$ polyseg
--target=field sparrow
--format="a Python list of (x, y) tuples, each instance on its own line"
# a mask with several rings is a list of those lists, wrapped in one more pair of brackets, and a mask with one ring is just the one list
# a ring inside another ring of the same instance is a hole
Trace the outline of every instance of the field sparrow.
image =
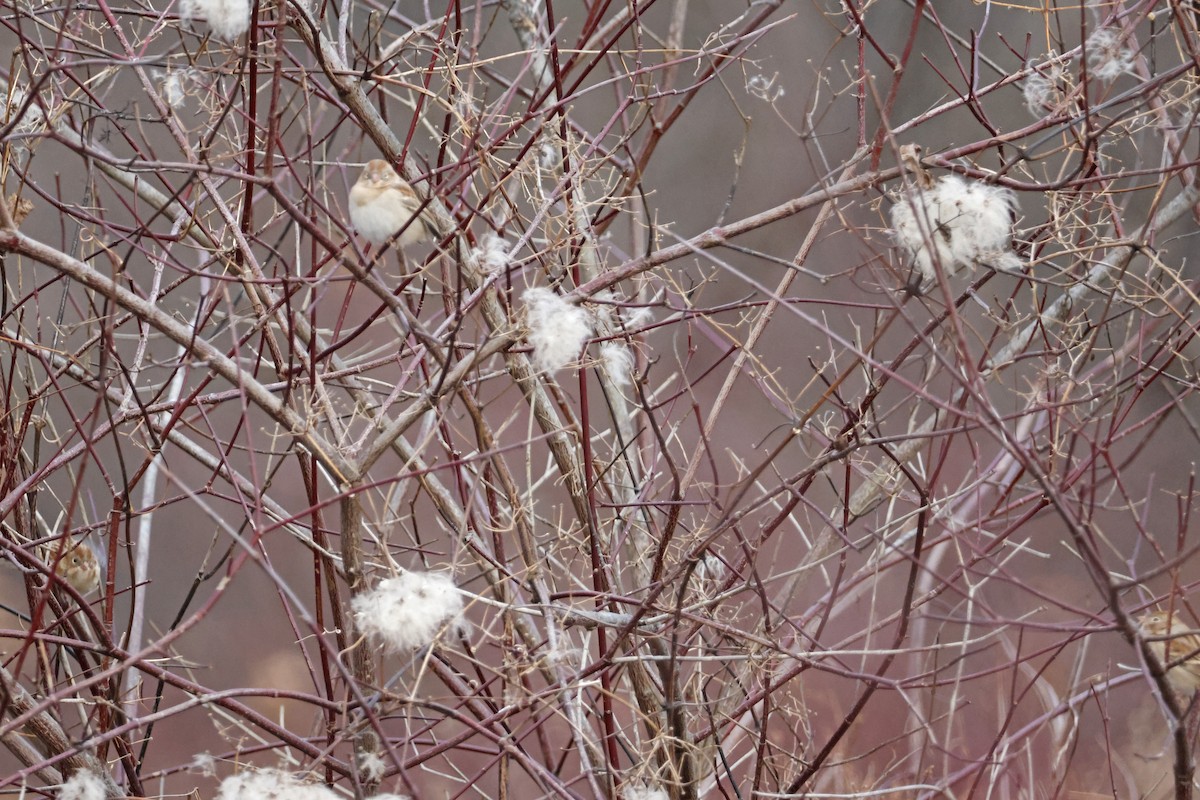
[(434, 233), (423, 217), (416, 217), (421, 202), (413, 188), (399, 176), (390, 164), (383, 160), (375, 159), (368, 162), (360, 177), (349, 193), (349, 207), (350, 219), (356, 231), (372, 244), (379, 245), (389, 241), (404, 227), (404, 232), (394, 241), (401, 248), (431, 239)]
[(1170, 618), (1169, 629), (1167, 612), (1151, 612), (1139, 618), (1138, 623), (1147, 637), (1165, 637), (1157, 641), (1148, 641), (1149, 647), (1164, 667), (1173, 662), (1179, 662), (1167, 672), (1166, 677), (1173, 690), (1184, 699), (1190, 699), (1200, 685), (1200, 636), (1192, 628), (1176, 615)]
[(61, 580), (69, 584), (81, 595), (88, 595), (100, 586), (101, 572), (99, 561), (90, 546), (83, 541), (79, 541), (63, 552), (55, 567), (56, 574)]

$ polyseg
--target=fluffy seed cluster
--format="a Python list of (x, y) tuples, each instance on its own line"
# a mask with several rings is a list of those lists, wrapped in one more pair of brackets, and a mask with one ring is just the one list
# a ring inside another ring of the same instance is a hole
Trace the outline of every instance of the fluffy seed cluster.
[(600, 346), (600, 357), (605, 362), (610, 375), (617, 388), (627, 389), (631, 384), (632, 374), (635, 362), (632, 350), (626, 344), (616, 341), (609, 341)]
[(59, 794), (59, 800), (105, 800), (106, 794), (105, 785), (102, 779), (94, 773), (88, 770), (80, 770), (71, 776), (63, 785)]
[(182, 107), (185, 99), (185, 94), (182, 79), (178, 72), (171, 72), (162, 80), (162, 95), (163, 99), (170, 108), (178, 110)]
[(188, 767), (188, 771), (197, 773), (211, 777), (216, 775), (216, 758), (209, 753), (205, 752), (195, 754), (192, 759)]
[(943, 176), (929, 189), (912, 188), (905, 191), (891, 208), (891, 221), (895, 240), (906, 251), (925, 282), (935, 281), (939, 265), (948, 276), (979, 264), (1002, 270), (1020, 269), (1020, 262), (1011, 250), (1011, 230), (1016, 204), (1015, 195), (1008, 189), (973, 181), (952, 174)]
[(561, 161), (561, 148), (553, 142), (543, 142), (539, 148), (539, 164), (542, 169), (549, 171), (557, 169)]
[(725, 563), (718, 557), (710, 553), (706, 553), (698, 562), (695, 571), (696, 578), (701, 581), (718, 582), (722, 581), (726, 578), (727, 571)]
[(1047, 68), (1044, 73), (1032, 73), (1022, 83), (1022, 94), (1026, 108), (1033, 116), (1040, 119), (1047, 113), (1060, 110), (1063, 105), (1069, 81), (1065, 68), (1061, 63), (1056, 63)]
[(638, 785), (630, 785), (625, 788), (624, 793), (625, 800), (669, 800), (669, 796), (666, 791), (656, 786)]
[(510, 264), (512, 260), (508, 250), (508, 246), (504, 239), (489, 232), (482, 237), (479, 247), (475, 249), (474, 253), (481, 270), (489, 274), (505, 270)]
[[(281, 770), (265, 769), (261, 770), (248, 770), (223, 780), (215, 800), (342, 800), (342, 796), (326, 786), (314, 783), (307, 783), (298, 776)], [(386, 793), (373, 796), (372, 800), (409, 800), (408, 796)], [(102, 792), (98, 800), (104, 797)]]
[(250, 24), (251, 6), (248, 0), (181, 0), (179, 13), (183, 19), (190, 22), (199, 19), (205, 21), (215, 37), (226, 42), (232, 42), (248, 31)]
[(1120, 32), (1112, 28), (1098, 28), (1086, 40), (1087, 63), (1089, 72), (1097, 78), (1105, 82), (1110, 82), (1122, 75), (1132, 71), (1133, 63), (1133, 52), (1122, 46), (1122, 38)]
[(220, 785), (216, 800), (338, 800), (339, 796), (331, 789), (322, 785), (306, 783), (295, 775), (279, 770), (266, 769), (246, 771), (224, 779)]
[(403, 653), (432, 643), (445, 624), (459, 617), (463, 609), (463, 598), (449, 573), (405, 571), (396, 577), (383, 580), (373, 589), (353, 599), (352, 607), (359, 629), (394, 652)]
[(549, 288), (536, 287), (525, 291), (523, 298), (527, 310), (528, 340), (533, 350), (533, 359), (540, 368), (553, 373), (578, 357), (582, 348), (591, 334), (591, 322), (586, 310), (565, 301)]
[(184, 105), (189, 95), (193, 93), (198, 73), (191, 68), (171, 69), (161, 76), (160, 87), (160, 93), (165, 103), (174, 110), (180, 110)]

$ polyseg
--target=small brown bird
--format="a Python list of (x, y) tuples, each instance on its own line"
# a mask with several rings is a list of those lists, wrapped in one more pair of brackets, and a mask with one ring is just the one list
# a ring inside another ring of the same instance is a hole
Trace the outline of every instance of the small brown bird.
[(360, 177), (349, 193), (349, 207), (350, 219), (356, 231), (372, 244), (379, 245), (389, 241), (403, 228), (404, 232), (393, 241), (401, 248), (432, 239), (434, 232), (423, 216), (417, 216), (421, 202), (411, 185), (402, 179), (388, 162), (378, 159), (368, 162)]
[(61, 580), (69, 584), (81, 595), (85, 596), (93, 592), (99, 587), (101, 579), (100, 563), (92, 549), (86, 542), (79, 541), (63, 552), (55, 566), (56, 573)]
[(1189, 700), (1200, 686), (1200, 636), (1176, 614), (1169, 618), (1166, 612), (1151, 612), (1139, 618), (1138, 622), (1146, 638), (1161, 637), (1156, 641), (1148, 641), (1150, 649), (1164, 667), (1174, 662), (1178, 662), (1167, 671), (1166, 676), (1171, 687), (1182, 699)]

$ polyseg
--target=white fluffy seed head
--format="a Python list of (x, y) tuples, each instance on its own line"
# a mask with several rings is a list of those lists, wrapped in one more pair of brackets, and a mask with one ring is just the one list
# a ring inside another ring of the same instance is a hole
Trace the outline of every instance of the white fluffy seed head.
[(464, 609), (462, 596), (449, 573), (404, 571), (399, 576), (382, 580), (374, 589), (361, 594), (351, 602), (357, 625), (361, 631), (394, 652), (402, 653), (431, 644), (446, 624), (457, 619)]
[(637, 329), (650, 324), (653, 320), (653, 312), (649, 306), (639, 306), (635, 307), (627, 307), (622, 310), (622, 315), (625, 322), (625, 326), (629, 329)]
[(578, 357), (585, 343), (591, 334), (591, 322), (586, 311), (565, 301), (549, 288), (536, 287), (526, 291), (522, 297), (527, 308), (528, 340), (533, 350), (533, 358), (540, 369), (552, 372), (561, 368)]
[(1034, 116), (1040, 118), (1044, 115), (1044, 110), (1053, 103), (1054, 87), (1050, 80), (1035, 73), (1028, 76), (1022, 84), (1022, 92), (1025, 105), (1028, 111)]
[(658, 786), (642, 785), (627, 785), (624, 790), (624, 796), (625, 800), (669, 800), (669, 796), (667, 792)]
[(221, 782), (216, 800), (340, 800), (339, 795), (327, 787), (318, 784), (306, 783), (293, 774), (278, 770), (267, 769), (263, 770), (249, 770), (227, 778)]
[(192, 759), (188, 767), (189, 771), (208, 776), (215, 776), (216, 772), (216, 758), (209, 753), (205, 752), (195, 754)]
[(85, 769), (75, 772), (63, 785), (58, 796), (60, 800), (105, 800), (106, 794), (104, 781), (95, 773)]
[[(1040, 119), (1048, 112), (1061, 111), (1070, 85), (1070, 79), (1062, 63), (1057, 62), (1045, 67), (1043, 71), (1030, 74), (1021, 84), (1023, 97), (1026, 108), (1033, 116)], [(1051, 54), (1045, 58), (1049, 60), (1058, 57)]]
[(502, 272), (511, 264), (512, 258), (508, 251), (508, 246), (504, 239), (492, 233), (488, 233), (483, 236), (474, 254), (480, 269), (487, 274)]
[(556, 170), (559, 166), (561, 161), (561, 150), (560, 146), (552, 142), (542, 142), (539, 147), (539, 165), (543, 170), (550, 171)]
[(226, 42), (232, 42), (248, 31), (250, 24), (251, 6), (249, 0), (181, 0), (179, 13), (183, 19), (190, 22), (200, 19), (205, 21), (215, 37)]
[(698, 560), (694, 573), (698, 581), (706, 582), (720, 582), (724, 580), (727, 574), (727, 570), (723, 561), (715, 555), (707, 552), (702, 558)]
[(186, 102), (188, 96), (193, 92), (197, 77), (196, 71), (191, 68), (171, 69), (161, 78), (161, 95), (165, 103), (174, 110), (180, 110)]
[(167, 106), (176, 110), (183, 106), (185, 95), (182, 85), (181, 77), (178, 72), (171, 72), (162, 80), (162, 97)]
[(635, 362), (632, 350), (624, 343), (617, 341), (608, 341), (600, 346), (600, 356), (605, 364), (611, 379), (617, 387), (624, 389), (631, 385), (632, 374)]
[(1122, 75), (1132, 71), (1134, 54), (1128, 49), (1122, 46), (1121, 33), (1113, 28), (1106, 27), (1095, 30), (1086, 40), (1087, 63), (1090, 74), (1105, 82), (1110, 82)]
[(895, 240), (909, 255), (915, 268), (926, 282), (935, 281), (939, 265), (948, 276), (978, 264), (1004, 270), (1018, 269), (1021, 263), (1011, 251), (1011, 229), (1017, 200), (1010, 190), (949, 174), (941, 177), (930, 189), (911, 188), (902, 193), (891, 209), (891, 221)]

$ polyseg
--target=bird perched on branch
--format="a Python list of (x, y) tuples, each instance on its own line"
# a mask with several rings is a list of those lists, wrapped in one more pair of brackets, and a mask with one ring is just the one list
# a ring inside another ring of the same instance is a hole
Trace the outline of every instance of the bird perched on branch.
[(85, 541), (79, 541), (66, 548), (55, 563), (55, 571), (59, 579), (70, 585), (81, 595), (87, 596), (99, 587), (101, 579), (100, 562), (91, 547)]
[(368, 162), (361, 175), (349, 193), (349, 212), (351, 222), (357, 232), (374, 245), (381, 245), (393, 240), (401, 249), (428, 240), (434, 237), (434, 230), (420, 210), (421, 200), (411, 185), (401, 178), (392, 166), (384, 160), (375, 159)]
[(1146, 614), (1137, 620), (1148, 641), (1149, 647), (1162, 666), (1167, 669), (1166, 678), (1171, 687), (1183, 700), (1188, 701), (1200, 686), (1200, 636), (1178, 616), (1159, 611)]

